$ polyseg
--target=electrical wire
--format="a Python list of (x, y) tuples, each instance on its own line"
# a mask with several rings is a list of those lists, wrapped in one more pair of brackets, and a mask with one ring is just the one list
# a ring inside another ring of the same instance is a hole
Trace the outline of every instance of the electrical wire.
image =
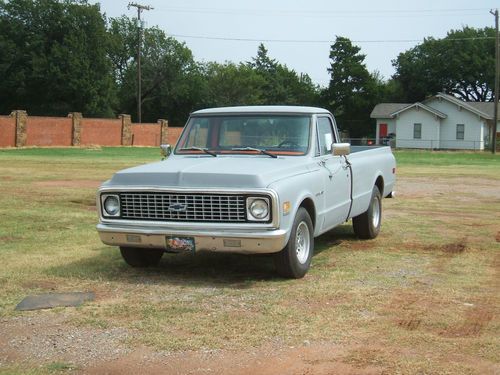
[[(250, 42), (283, 43), (333, 43), (336, 41), (328, 40), (302, 40), (280, 39), (267, 39), (245, 38), (214, 37), (209, 36), (177, 34), (169, 34), (169, 36), (179, 38), (201, 39), (227, 41)], [(345, 42), (358, 43), (409, 43), (424, 42), (424, 39), (412, 39), (390, 40), (348, 40)], [(460, 41), (483, 40), (494, 40), (496, 37), (472, 37), (468, 38), (452, 38), (434, 39), (432, 40), (441, 42), (446, 41)]]

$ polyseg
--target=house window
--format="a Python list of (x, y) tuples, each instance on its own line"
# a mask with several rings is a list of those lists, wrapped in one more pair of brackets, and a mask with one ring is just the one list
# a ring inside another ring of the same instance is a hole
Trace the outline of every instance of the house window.
[(456, 139), (459, 140), (464, 140), (464, 133), (465, 125), (463, 124), (457, 124), (456, 127)]
[(421, 139), (422, 125), (421, 123), (415, 123), (414, 125), (413, 134), (413, 138), (416, 139)]

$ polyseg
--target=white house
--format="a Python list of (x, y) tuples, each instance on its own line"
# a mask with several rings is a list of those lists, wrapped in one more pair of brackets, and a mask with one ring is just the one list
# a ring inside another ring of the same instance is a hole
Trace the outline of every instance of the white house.
[(381, 103), (376, 105), (371, 114), (371, 118), (376, 119), (376, 143), (379, 144), (389, 137), (395, 139), (396, 147), (402, 148), (461, 149), (483, 150), (488, 143), (493, 122), (494, 102), (466, 102), (444, 93), (440, 93), (422, 102), (412, 103)]

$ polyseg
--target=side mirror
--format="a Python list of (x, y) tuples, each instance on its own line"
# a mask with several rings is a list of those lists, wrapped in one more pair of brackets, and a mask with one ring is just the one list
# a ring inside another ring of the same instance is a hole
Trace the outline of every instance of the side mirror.
[(163, 160), (169, 157), (169, 156), (172, 152), (172, 148), (170, 144), (163, 144), (161, 145), (160, 146), (161, 150), (161, 154), (162, 160)]
[(351, 145), (348, 143), (333, 143), (332, 146), (332, 155), (337, 156), (344, 156), (349, 155), (351, 150), (350, 147)]

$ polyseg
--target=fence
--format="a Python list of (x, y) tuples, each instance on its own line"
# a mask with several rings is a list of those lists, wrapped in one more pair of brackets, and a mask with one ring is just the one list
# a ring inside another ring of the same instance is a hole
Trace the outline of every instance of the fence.
[(85, 118), (79, 113), (71, 113), (66, 117), (29, 116), (25, 111), (18, 110), (13, 112), (8, 116), (0, 116), (0, 147), (49, 146), (84, 146), (89, 145), (112, 146), (129, 145), (152, 146), (158, 146), (163, 143), (175, 144), (183, 128), (169, 127), (167, 120), (160, 119), (156, 123), (138, 124), (132, 123), (130, 115), (125, 114), (119, 115), (117, 119)]
[[(432, 150), (466, 150), (481, 151), (489, 148), (488, 142), (484, 141), (453, 140), (437, 140), (407, 139), (384, 138), (380, 140), (379, 145), (387, 145), (393, 148), (425, 149)], [(376, 139), (372, 138), (345, 138), (341, 141), (351, 143), (351, 145), (376, 145)], [(497, 144), (497, 150), (500, 145), (498, 142)]]

